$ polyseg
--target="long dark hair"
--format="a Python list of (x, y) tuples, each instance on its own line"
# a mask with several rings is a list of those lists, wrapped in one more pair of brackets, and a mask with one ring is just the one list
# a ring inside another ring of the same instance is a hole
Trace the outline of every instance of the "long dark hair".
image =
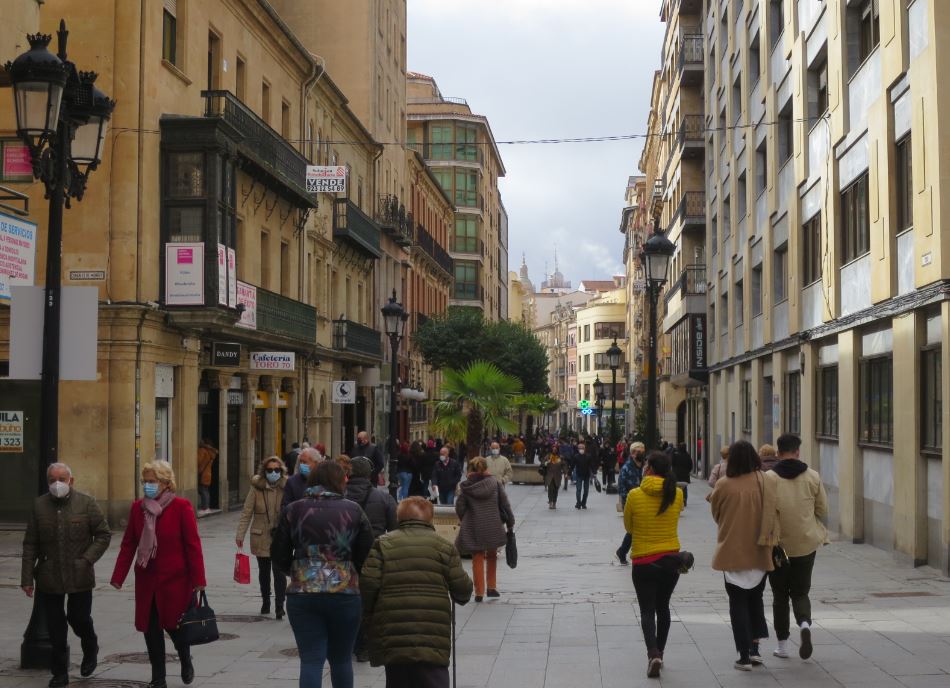
[(726, 477), (735, 477), (750, 473), (761, 469), (761, 461), (759, 456), (754, 447), (748, 442), (740, 439), (730, 446), (726, 468)]
[(662, 498), (657, 515), (663, 514), (674, 502), (676, 497), (677, 483), (676, 477), (672, 471), (670, 459), (668, 455), (662, 452), (654, 450), (647, 457), (646, 462), (650, 469), (652, 474), (663, 479)]

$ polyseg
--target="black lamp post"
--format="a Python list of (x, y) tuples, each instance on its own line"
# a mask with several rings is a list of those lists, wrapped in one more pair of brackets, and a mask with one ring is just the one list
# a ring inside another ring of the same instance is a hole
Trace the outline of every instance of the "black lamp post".
[(615, 337), (611, 346), (606, 352), (609, 366), (612, 372), (612, 384), (611, 388), (612, 406), (612, 413), (610, 431), (611, 447), (615, 447), (617, 442), (616, 431), (616, 385), (617, 371), (621, 364), (623, 352), (618, 345)]
[[(116, 102), (95, 88), (96, 73), (80, 71), (66, 57), (68, 31), (61, 20), (58, 32), (58, 51), (55, 56), (47, 49), (52, 36), (44, 34), (27, 35), (30, 49), (5, 65), (13, 86), (18, 137), (29, 147), (34, 177), (44, 183), (49, 206), (42, 351), (40, 441), (37, 482), (40, 495), (47, 491), (46, 470), (49, 465), (58, 461), (58, 398), (60, 343), (60, 300), (63, 209), (70, 207), (70, 200), (83, 198), (89, 174), (96, 169), (101, 159), (107, 127)], [(37, 601), (21, 647), (21, 666), (25, 668), (48, 668), (51, 649), (41, 602)]]
[(392, 492), (396, 480), (394, 465), (394, 461), (398, 452), (397, 441), (398, 420), (397, 397), (398, 371), (398, 354), (399, 344), (404, 335), (405, 325), (409, 315), (404, 308), (396, 299), (396, 290), (393, 289), (392, 297), (381, 309), (384, 321), (385, 331), (389, 338), (391, 347), (391, 377), (390, 400), (389, 467), (390, 492)]
[(601, 432), (602, 415), (604, 399), (604, 383), (599, 380), (599, 373), (595, 378), (593, 385), (593, 389), (595, 397), (595, 403), (597, 407), (597, 435), (600, 436)]
[(656, 448), (658, 439), (656, 435), (657, 425), (657, 309), (659, 294), (666, 281), (670, 261), (675, 250), (674, 244), (666, 238), (659, 228), (659, 219), (655, 219), (653, 236), (642, 246), (641, 259), (645, 272), (645, 282), (650, 306), (649, 317), (649, 344), (646, 445), (648, 450)]

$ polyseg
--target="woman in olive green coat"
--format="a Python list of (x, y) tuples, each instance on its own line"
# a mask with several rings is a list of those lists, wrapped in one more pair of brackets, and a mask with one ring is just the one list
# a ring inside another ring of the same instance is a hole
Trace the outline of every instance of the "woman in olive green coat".
[(436, 533), (432, 523), (433, 505), (423, 497), (410, 497), (400, 502), (397, 510), (398, 528), (376, 540), (360, 573), (360, 588), (363, 600), (363, 612), (369, 631), (370, 659), (373, 666), (385, 665), (387, 686), (448, 686), (448, 669), (452, 642), (451, 603), (465, 604), (471, 597), (473, 589), (472, 581), (462, 567), (459, 554), (455, 547)]
[(262, 463), (259, 473), (251, 479), (251, 488), (248, 493), (237, 529), (235, 541), (239, 549), (243, 549), (243, 542), (249, 527), (251, 533), (250, 544), (251, 552), (257, 559), (259, 570), (259, 584), (263, 602), (260, 614), (270, 614), (270, 582), (272, 569), (273, 573), (275, 600), (275, 615), (278, 620), (284, 616), (284, 606), (286, 583), (286, 578), (271, 565), (270, 553), (272, 537), (272, 529), (277, 526), (284, 489), (287, 480), (285, 465), (279, 457), (271, 456)]

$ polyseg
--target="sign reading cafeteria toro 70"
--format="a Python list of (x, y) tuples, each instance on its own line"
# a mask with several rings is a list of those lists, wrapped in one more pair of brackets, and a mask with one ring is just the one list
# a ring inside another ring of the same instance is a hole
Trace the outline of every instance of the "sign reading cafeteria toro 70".
[(295, 370), (295, 352), (252, 352), (250, 355), (250, 370), (272, 370), (291, 371)]

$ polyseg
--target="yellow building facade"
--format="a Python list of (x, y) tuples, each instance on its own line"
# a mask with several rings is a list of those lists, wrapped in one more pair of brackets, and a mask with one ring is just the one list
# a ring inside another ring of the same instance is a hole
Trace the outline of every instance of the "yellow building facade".
[[(592, 408), (597, 402), (593, 385), (598, 378), (604, 385), (604, 395), (601, 427), (604, 434), (608, 433), (609, 421), (614, 408), (616, 414), (618, 435), (625, 433), (624, 427), (628, 364), (626, 351), (617, 372), (615, 385), (606, 352), (615, 340), (623, 350), (622, 344), (626, 339), (626, 318), (627, 304), (626, 291), (622, 284), (615, 289), (598, 294), (576, 309), (576, 399), (589, 401)], [(597, 414), (581, 417), (581, 429), (593, 435), (597, 430)]]

